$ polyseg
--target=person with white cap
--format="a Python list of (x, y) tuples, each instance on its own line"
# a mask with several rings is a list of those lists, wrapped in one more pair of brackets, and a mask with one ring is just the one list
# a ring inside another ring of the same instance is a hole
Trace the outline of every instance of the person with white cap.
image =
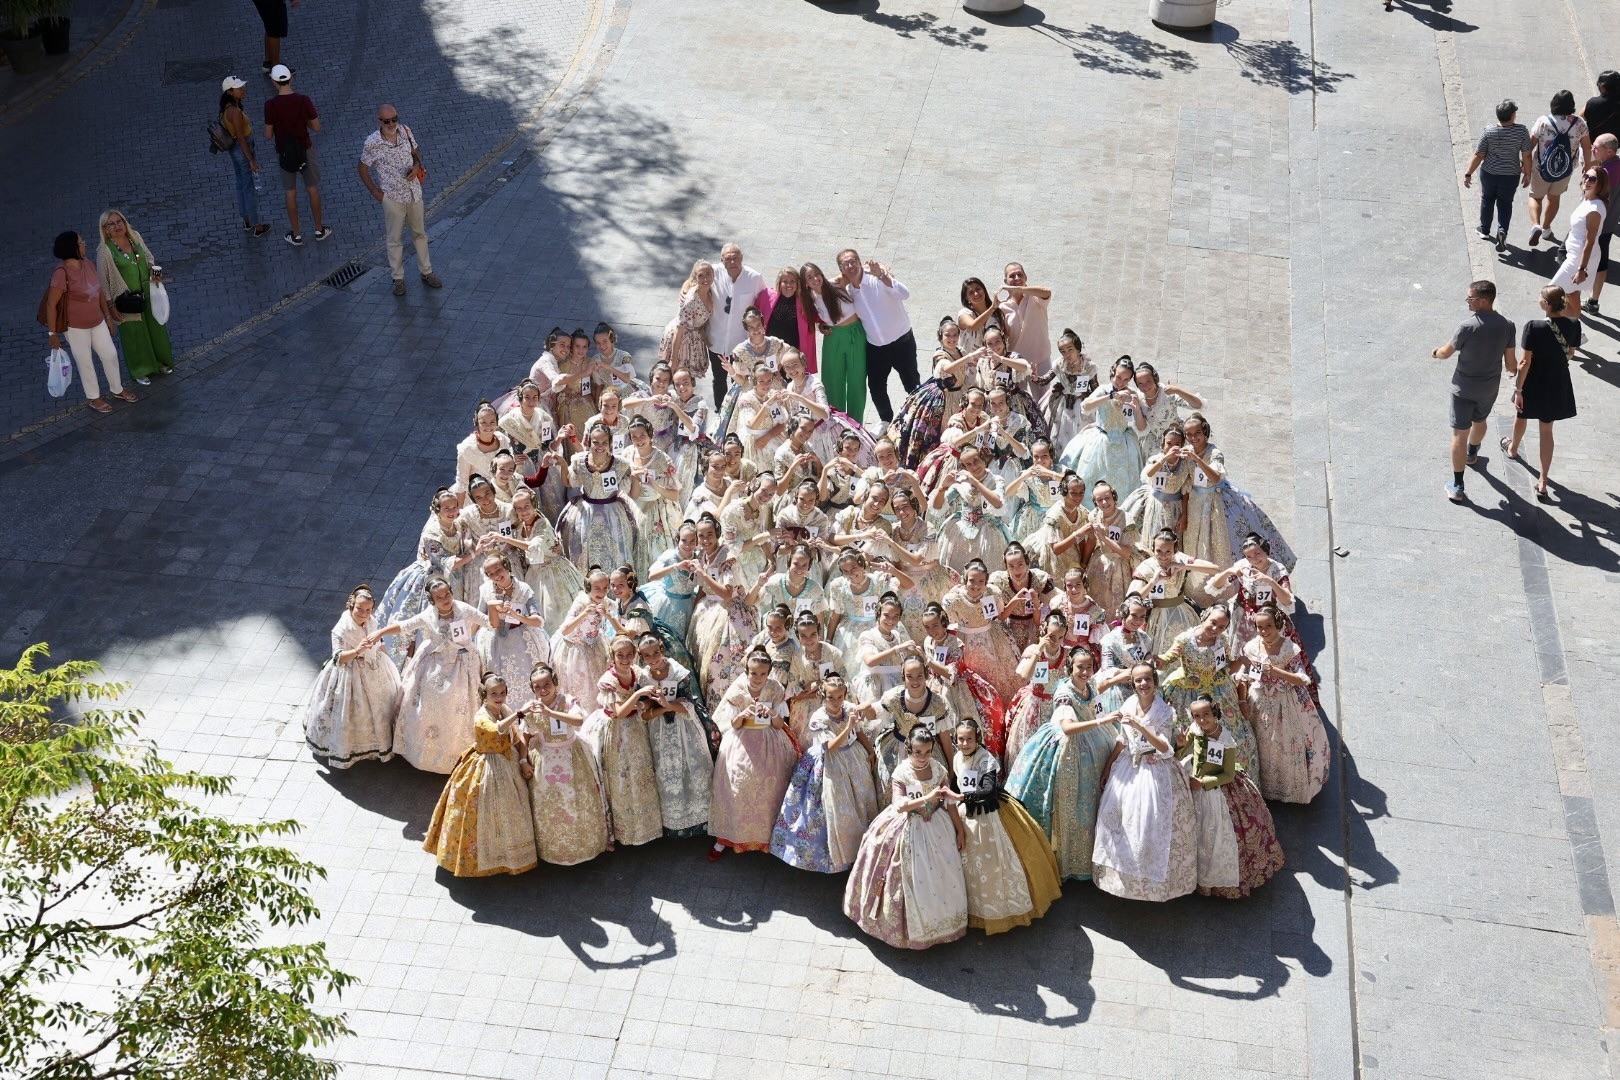
[(291, 228), (284, 238), (292, 246), (302, 246), (296, 197), (297, 179), (302, 175), (316, 229), (314, 235), (317, 241), (324, 241), (332, 232), (322, 222), (322, 204), (318, 189), (320, 174), (310, 133), (320, 131), (319, 115), (312, 100), (292, 89), (292, 71), (284, 65), (275, 65), (269, 74), (277, 88), (277, 95), (267, 100), (264, 106), (265, 136), (275, 150), (282, 174), (287, 211)]
[(256, 237), (264, 237), (269, 231), (269, 226), (259, 220), (256, 179), (259, 169), (251, 137), (251, 123), (241, 105), (245, 97), (245, 81), (231, 74), (222, 81), (219, 105), (219, 120), (233, 140), (229, 153), (235, 175), (236, 198), (245, 231)]
[(366, 138), (357, 166), (361, 181), (383, 206), (385, 221), (384, 239), (396, 297), (405, 294), (402, 235), (405, 224), (410, 226), (423, 283), (432, 288), (442, 288), (442, 281), (432, 270), (424, 218), (425, 203), (421, 184), (426, 174), (418, 145), (410, 128), (402, 124), (396, 108), (389, 103), (378, 108), (379, 129)]

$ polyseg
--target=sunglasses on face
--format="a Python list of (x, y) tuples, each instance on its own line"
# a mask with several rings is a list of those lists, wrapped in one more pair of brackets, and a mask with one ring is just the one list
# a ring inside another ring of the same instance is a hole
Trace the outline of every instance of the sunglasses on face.
[(399, 119), (396, 115), (395, 117), (379, 117), (379, 122), (386, 125), (398, 124)]

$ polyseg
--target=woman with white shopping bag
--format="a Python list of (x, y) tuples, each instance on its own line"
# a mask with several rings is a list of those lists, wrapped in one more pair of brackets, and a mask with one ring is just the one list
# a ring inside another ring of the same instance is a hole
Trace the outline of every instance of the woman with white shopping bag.
[[(173, 353), (166, 326), (168, 312), (162, 274), (140, 234), (119, 210), (106, 210), (99, 219), (101, 241), (95, 258), (104, 293), (112, 299), (115, 313), (113, 319), (129, 373), (139, 385), (147, 385), (153, 375), (167, 375), (173, 371)], [(163, 311), (158, 310), (161, 297)]]
[(123, 387), (116, 348), (108, 328), (117, 318), (102, 287), (96, 270), (85, 257), (85, 242), (78, 233), (70, 231), (58, 235), (53, 245), (53, 255), (61, 261), (52, 274), (43, 309), (49, 319), (51, 348), (60, 348), (64, 337), (71, 351), (90, 406), (98, 412), (109, 413), (113, 407), (101, 395), (94, 360), (99, 357), (112, 396), (131, 402), (139, 400), (135, 394)]

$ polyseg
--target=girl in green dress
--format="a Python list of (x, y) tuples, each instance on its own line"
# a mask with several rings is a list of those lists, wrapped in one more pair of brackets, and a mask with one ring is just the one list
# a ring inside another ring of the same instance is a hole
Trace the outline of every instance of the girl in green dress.
[(118, 333), (126, 365), (137, 384), (148, 385), (153, 374), (170, 374), (173, 363), (172, 347), (166, 327), (155, 320), (150, 314), (151, 284), (162, 281), (161, 272), (154, 275), (151, 255), (141, 236), (118, 210), (107, 210), (99, 219), (101, 242), (97, 254), (97, 266), (105, 293), (111, 301), (126, 291), (139, 294), (146, 303), (146, 310), (138, 314), (118, 313)]

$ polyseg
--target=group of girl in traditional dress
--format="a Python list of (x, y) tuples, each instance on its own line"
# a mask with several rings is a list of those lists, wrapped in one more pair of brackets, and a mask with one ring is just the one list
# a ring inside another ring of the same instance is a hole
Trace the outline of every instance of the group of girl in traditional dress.
[(695, 388), (696, 363), (654, 364), (643, 382), (611, 329), (553, 335), (527, 378), (498, 400), (479, 402), (432, 498), (413, 559), (378, 597), (368, 585), (351, 592), (305, 712), (308, 744), (332, 769), (395, 756), (448, 777), (424, 846), (458, 877), (523, 872), (542, 862), (565, 866), (663, 837), (708, 836), (708, 858), (759, 850), (806, 871), (848, 874), (844, 910), (866, 932), (897, 947), (923, 948), (979, 928), (994, 934), (1041, 917), (1070, 880), (1146, 901), (1189, 893), (1243, 896), (1276, 874), (1283, 857), (1265, 800), (1307, 803), (1325, 784), (1330, 757), (1311, 665), (1290, 617), (1292, 552), (1251, 497), (1233, 484), (1197, 395), (1162, 382), (1153, 367), (1121, 356), (1103, 382), (1073, 331), (1063, 331), (1055, 371), (1038, 379), (994, 318), (941, 321), (932, 373), (879, 438), (833, 408), (801, 351), (766, 332), (767, 320), (750, 308), (747, 339), (724, 361), (736, 386), (713, 417)]

